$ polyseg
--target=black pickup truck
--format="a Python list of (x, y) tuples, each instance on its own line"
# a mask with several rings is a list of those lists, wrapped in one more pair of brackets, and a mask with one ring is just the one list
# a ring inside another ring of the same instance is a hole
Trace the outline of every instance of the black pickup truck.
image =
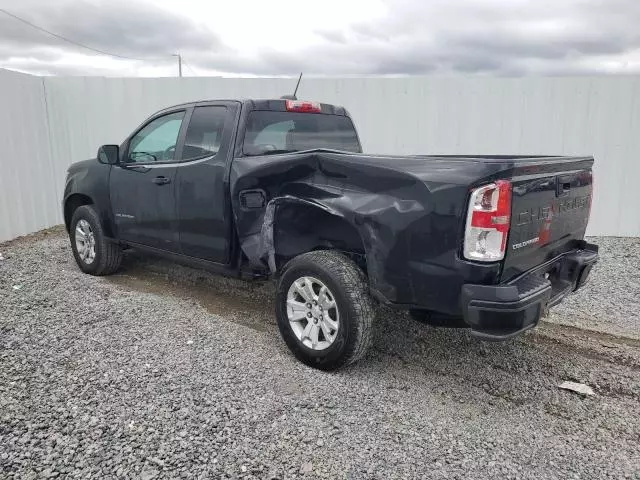
[(179, 105), (157, 112), (137, 128), (121, 145), (103, 145), (94, 159), (73, 164), (68, 171), (63, 201), (64, 217), (76, 261), (83, 272), (101, 276), (117, 271), (125, 248), (134, 248), (227, 275), (277, 280), (276, 315), (281, 335), (297, 358), (311, 366), (329, 371), (361, 358), (371, 342), (376, 301), (411, 313), (414, 318), (438, 326), (469, 327), (473, 335), (485, 340), (506, 340), (535, 326), (550, 307), (584, 284), (598, 256), (597, 247), (583, 240), (591, 208), (593, 158), (538, 156), (387, 156), (363, 154), (359, 138), (346, 109), (328, 104), (287, 99), (204, 101)]

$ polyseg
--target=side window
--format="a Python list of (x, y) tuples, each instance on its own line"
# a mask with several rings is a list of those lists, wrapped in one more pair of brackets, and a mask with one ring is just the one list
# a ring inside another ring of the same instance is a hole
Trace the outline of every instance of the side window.
[(227, 117), (227, 108), (220, 106), (206, 106), (204, 107), (196, 107), (193, 112), (186, 133), (185, 142), (182, 153), (182, 160), (190, 160), (215, 155), (219, 150), (223, 132), (225, 121)]
[(267, 126), (259, 132), (252, 143), (257, 147), (268, 145), (273, 145), (276, 150), (286, 149), (287, 140), (287, 135), (289, 131), (294, 129), (295, 126), (293, 120), (283, 121), (284, 122), (273, 123)]
[(128, 162), (148, 163), (158, 161), (170, 161), (175, 159), (175, 153), (178, 137), (185, 112), (181, 111), (159, 117), (150, 122), (137, 133), (130, 141), (128, 152)]

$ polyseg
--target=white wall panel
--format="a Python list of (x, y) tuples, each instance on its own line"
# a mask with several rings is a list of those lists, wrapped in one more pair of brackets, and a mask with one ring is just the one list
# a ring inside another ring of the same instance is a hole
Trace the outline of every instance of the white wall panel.
[[(636, 133), (640, 125), (640, 77), (605, 77), (545, 78), (423, 77), (395, 78), (307, 78), (302, 81), (298, 97), (345, 105), (353, 115), (366, 151), (378, 153), (415, 154), (535, 154), (592, 155), (596, 156), (596, 185), (590, 235), (640, 236), (640, 215), (635, 211), (640, 202), (640, 189), (636, 185), (640, 172), (640, 136)], [(2, 102), (0, 110), (0, 139), (11, 146), (1, 156), (0, 192), (1, 240), (60, 222), (59, 204), (66, 168), (71, 162), (94, 156), (98, 146), (104, 143), (119, 143), (146, 117), (158, 109), (182, 102), (204, 99), (250, 97), (265, 98), (291, 93), (295, 79), (145, 78), (47, 77), (43, 79), (0, 71)]]
[(49, 144), (44, 86), (41, 78), (0, 70), (0, 241), (33, 232), (58, 223), (59, 199), (56, 194), (57, 179), (53, 173)]

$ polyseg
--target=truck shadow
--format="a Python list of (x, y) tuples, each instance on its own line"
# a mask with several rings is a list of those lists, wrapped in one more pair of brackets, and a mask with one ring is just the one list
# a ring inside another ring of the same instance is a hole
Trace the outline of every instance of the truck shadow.
[(127, 251), (120, 270), (117, 274), (105, 278), (110, 282), (130, 290), (159, 295), (169, 295), (179, 298), (195, 301), (211, 314), (221, 316), (234, 322), (261, 331), (268, 331), (277, 328), (274, 315), (273, 299), (274, 291), (271, 283), (262, 281), (247, 281), (219, 276), (203, 270), (182, 266), (166, 260), (139, 255), (133, 251)]

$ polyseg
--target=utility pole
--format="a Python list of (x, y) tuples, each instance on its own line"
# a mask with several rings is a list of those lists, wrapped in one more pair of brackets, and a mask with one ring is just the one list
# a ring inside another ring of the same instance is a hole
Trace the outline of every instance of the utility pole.
[(182, 77), (182, 59), (180, 54), (175, 54), (171, 55), (174, 56), (178, 58), (178, 71), (179, 77)]

